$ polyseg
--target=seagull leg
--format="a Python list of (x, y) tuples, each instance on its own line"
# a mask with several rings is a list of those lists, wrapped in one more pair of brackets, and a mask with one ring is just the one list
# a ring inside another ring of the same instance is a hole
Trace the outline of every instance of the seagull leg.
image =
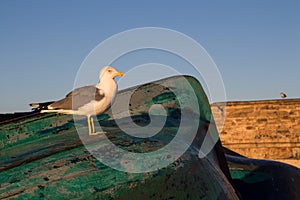
[(95, 133), (94, 118), (92, 117), (91, 117), (91, 121), (92, 133)]
[(91, 124), (90, 116), (87, 116), (87, 121), (88, 125), (89, 135), (91, 135), (91, 127), (90, 122)]
[(106, 132), (95, 132), (94, 120), (93, 117), (91, 117), (90, 122), (90, 126), (89, 126), (91, 130), (89, 133), (89, 135), (95, 135), (106, 134)]

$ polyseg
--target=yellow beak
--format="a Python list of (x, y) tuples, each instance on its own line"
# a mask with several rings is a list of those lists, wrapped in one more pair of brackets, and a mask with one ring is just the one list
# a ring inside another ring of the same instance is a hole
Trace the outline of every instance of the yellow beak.
[(124, 76), (124, 73), (122, 72), (118, 72), (114, 75), (117, 76)]

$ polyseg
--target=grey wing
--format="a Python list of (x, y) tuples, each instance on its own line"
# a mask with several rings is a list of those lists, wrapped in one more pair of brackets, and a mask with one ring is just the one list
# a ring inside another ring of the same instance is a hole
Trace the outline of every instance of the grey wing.
[(98, 88), (94, 86), (86, 86), (84, 87), (78, 88), (74, 90), (67, 94), (65, 98), (55, 102), (50, 105), (52, 110), (53, 109), (64, 109), (69, 110), (71, 109), (76, 110), (94, 100), (99, 101), (104, 98), (104, 93)]

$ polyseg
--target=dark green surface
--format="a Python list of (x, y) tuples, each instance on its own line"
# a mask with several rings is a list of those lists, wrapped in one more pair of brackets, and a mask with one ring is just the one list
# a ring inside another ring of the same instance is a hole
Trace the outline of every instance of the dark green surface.
[(231, 175), (233, 179), (233, 185), (238, 192), (239, 196), (246, 200), (251, 199), (266, 200), (264, 199), (280, 200), (287, 199), (285, 200), (296, 199), (294, 200), (300, 199), (300, 169), (283, 163), (265, 160), (261, 160), (251, 159), (243, 157), (234, 156), (226, 155), (230, 170)]
[[(119, 129), (112, 117), (111, 111), (97, 117), (103, 129), (108, 132), (107, 136), (114, 144), (127, 151), (136, 152), (150, 152), (161, 148), (170, 142), (176, 134), (179, 126), (182, 109), (188, 110), (190, 121), (200, 118), (197, 135), (190, 147), (179, 159), (164, 168), (146, 173), (129, 173), (115, 170), (98, 161), (87, 151), (86, 147), (95, 145), (102, 146), (103, 140), (99, 137), (89, 137), (87, 132), (86, 119), (76, 120), (76, 125), (78, 129), (83, 131), (86, 146), (84, 146), (75, 128), (75, 124), (72, 116), (56, 114), (25, 113), (7, 116), (8, 121), (4, 120), (6, 116), (1, 115), (0, 130), (0, 199), (159, 199), (237, 199), (236, 192), (240, 199), (300, 199), (300, 169), (288, 165), (271, 161), (248, 159), (227, 149), (226, 163), (220, 140), (206, 158), (200, 159), (197, 151), (201, 146), (209, 126), (214, 126), (214, 123), (210, 124), (212, 116), (206, 96), (201, 86), (197, 80), (191, 77), (185, 77), (193, 88), (199, 103), (199, 112), (189, 108), (180, 108), (179, 102), (185, 101), (191, 96), (182, 77), (173, 77), (163, 80), (122, 91), (118, 95), (115, 103), (120, 119), (125, 121), (129, 118), (141, 126), (145, 126), (151, 122), (148, 113), (149, 108), (155, 104), (161, 104), (166, 109), (167, 117), (164, 128), (153, 137), (145, 139), (129, 136)], [(129, 107), (129, 115), (125, 113), (127, 106), (121, 99), (130, 96)], [(160, 119), (161, 113), (157, 111), (155, 118)], [(140, 166), (147, 164), (141, 159)], [(175, 95), (172, 91), (176, 91), (180, 95)], [(215, 126), (211, 130), (215, 130)]]
[[(72, 116), (52, 114), (39, 114), (11, 121), (7, 123), (1, 123), (0, 132), (0, 147), (1, 151), (0, 170), (0, 199), (38, 199), (42, 198), (49, 199), (236, 199), (234, 191), (226, 177), (228, 170), (226, 164), (215, 148), (207, 157), (202, 159), (198, 158), (198, 152), (194, 150), (200, 148), (201, 142), (206, 134), (211, 116), (210, 108), (205, 94), (199, 82), (191, 77), (186, 77), (189, 82), (194, 89), (199, 102), (199, 112), (191, 110), (191, 117), (197, 117), (201, 119), (197, 135), (191, 147), (175, 162), (162, 169), (146, 173), (128, 173), (115, 170), (104, 165), (97, 160), (86, 150), (77, 134)], [(167, 144), (175, 136), (180, 120), (180, 108), (177, 101), (183, 101), (189, 97), (189, 91), (187, 91), (182, 77), (173, 77), (150, 84), (122, 91), (118, 95), (115, 103), (122, 118), (131, 117), (138, 125), (145, 125), (149, 124), (148, 110), (152, 104), (161, 104), (166, 108), (168, 115), (167, 122), (164, 128), (159, 134), (149, 139), (139, 139), (126, 135), (116, 127), (109, 111), (104, 115), (98, 116), (104, 129), (108, 132), (107, 137), (115, 144), (128, 151), (143, 152), (152, 151), (160, 148)], [(128, 107), (121, 102), (125, 95), (131, 95), (130, 106), (130, 117), (122, 113)], [(101, 138), (90, 137), (85, 141), (90, 145), (101, 145)], [(80, 129), (86, 130), (86, 119), (76, 122)], [(178, 91), (180, 95), (175, 98), (170, 89)], [(140, 165), (146, 164), (141, 161)]]

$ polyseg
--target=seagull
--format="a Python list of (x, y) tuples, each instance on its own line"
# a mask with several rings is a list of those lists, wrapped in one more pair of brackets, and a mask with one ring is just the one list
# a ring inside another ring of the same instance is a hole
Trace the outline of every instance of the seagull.
[(124, 73), (118, 71), (114, 68), (110, 66), (106, 66), (101, 69), (99, 77), (100, 81), (96, 84), (82, 87), (75, 89), (69, 93), (62, 99), (57, 101), (41, 103), (33, 103), (29, 105), (37, 108), (34, 108), (42, 113), (49, 113), (53, 112), (57, 113), (79, 115), (87, 117), (87, 121), (88, 125), (89, 135), (96, 135), (106, 133), (104, 132), (95, 132), (94, 120), (91, 116), (98, 115), (104, 113), (108, 109), (109, 109), (115, 98), (117, 90), (117, 84), (114, 79), (115, 77), (120, 76), (124, 76)]
[(286, 98), (288, 96), (283, 92), (280, 93), (281, 98)]

